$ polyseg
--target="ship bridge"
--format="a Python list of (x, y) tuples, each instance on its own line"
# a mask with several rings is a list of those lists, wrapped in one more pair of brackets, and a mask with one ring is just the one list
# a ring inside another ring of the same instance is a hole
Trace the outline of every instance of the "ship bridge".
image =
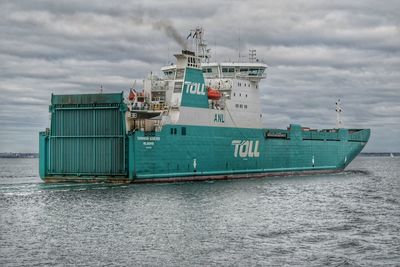
[(220, 78), (224, 79), (245, 79), (251, 81), (258, 82), (262, 79), (266, 78), (265, 70), (269, 67), (265, 64), (256, 62), (248, 62), (244, 63), (240, 62), (234, 62), (232, 63), (203, 63), (202, 66), (203, 74), (206, 79)]
[[(203, 73), (205, 79), (221, 78), (236, 79), (246, 79), (250, 81), (258, 82), (262, 79), (266, 79), (266, 72), (265, 72), (268, 67), (265, 63), (242, 62), (222, 63), (212, 62), (214, 63), (201, 63), (201, 66)], [(175, 79), (177, 70), (177, 65), (173, 64), (175, 65), (166, 66), (161, 69), (166, 79)], [(189, 62), (188, 64), (193, 64)]]

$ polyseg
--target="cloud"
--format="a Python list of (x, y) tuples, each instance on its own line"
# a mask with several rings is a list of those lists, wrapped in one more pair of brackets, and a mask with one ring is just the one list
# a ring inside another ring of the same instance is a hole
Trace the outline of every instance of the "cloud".
[(263, 119), (267, 127), (286, 127), (290, 123), (298, 123), (317, 128), (327, 128), (335, 125), (334, 101), (341, 97), (344, 111), (343, 116), (346, 127), (372, 127), (373, 134), (367, 151), (400, 151), (400, 141), (396, 137), (400, 135), (400, 17), (398, 13), (400, 2), (392, 0), (382, 2), (374, 0), (321, 2), (316, 0), (284, 1), (202, 1), (195, 4), (187, 1), (105, 1), (85, 2), (74, 0), (56, 2), (48, 0), (35, 1), (21, 0), (1, 3), (0, 14), (0, 118), (0, 151), (37, 151), (37, 134), (48, 125), (48, 106), (51, 93), (85, 93), (98, 91), (102, 85), (104, 90), (118, 92), (128, 89), (135, 79), (139, 82), (151, 71), (156, 71), (173, 60), (172, 55), (189, 42), (181, 38), (197, 25), (203, 26), (213, 59), (220, 61), (236, 61), (240, 50), (241, 55), (247, 55), (249, 49), (256, 49), (258, 58), (268, 64), (267, 79), (261, 83)]

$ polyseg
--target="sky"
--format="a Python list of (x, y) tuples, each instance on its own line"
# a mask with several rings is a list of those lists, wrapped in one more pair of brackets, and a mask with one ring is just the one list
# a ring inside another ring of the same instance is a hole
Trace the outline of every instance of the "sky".
[(319, 1), (315, 0), (216, 1), (102, 1), (60, 0), (14, 1), (0, 0), (0, 152), (38, 152), (38, 132), (49, 126), (49, 115), (48, 110), (51, 94), (95, 93), (102, 87), (104, 92), (127, 92), (136, 79), (139, 88), (142, 80), (152, 71), (159, 72), (160, 68), (174, 60), (173, 54), (180, 51), (181, 46), (176, 39), (185, 39), (191, 29), (200, 26), (204, 28), (204, 37), (211, 49), (212, 61), (238, 61), (238, 55), (247, 56), (249, 49), (256, 49), (257, 58), (268, 65), (267, 78), (260, 83), (263, 116), (265, 127), (287, 127), (291, 122), (314, 128), (333, 128), (336, 124), (335, 101), (340, 98), (343, 110), (342, 117), (345, 128), (369, 128), (373, 131), (365, 152), (389, 152), (400, 151), (400, 0), (355, 0)]

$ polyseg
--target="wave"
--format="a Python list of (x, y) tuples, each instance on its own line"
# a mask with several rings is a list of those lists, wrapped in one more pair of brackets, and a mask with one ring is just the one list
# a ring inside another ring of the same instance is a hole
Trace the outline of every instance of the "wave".
[(371, 171), (365, 170), (345, 170), (344, 173), (347, 174), (356, 174), (367, 175), (371, 175), (372, 173)]

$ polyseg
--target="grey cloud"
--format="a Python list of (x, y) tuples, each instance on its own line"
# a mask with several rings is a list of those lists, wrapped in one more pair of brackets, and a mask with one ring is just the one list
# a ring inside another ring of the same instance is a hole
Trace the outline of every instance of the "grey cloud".
[(213, 57), (219, 61), (237, 61), (239, 44), (242, 56), (247, 54), (249, 49), (256, 49), (258, 57), (269, 65), (268, 78), (261, 83), (263, 119), (267, 127), (286, 127), (290, 123), (297, 123), (316, 128), (327, 128), (335, 125), (334, 101), (341, 97), (344, 110), (343, 117), (346, 127), (371, 127), (373, 131), (372, 139), (366, 150), (373, 151), (400, 150), (400, 143), (396, 137), (400, 135), (400, 27), (400, 2), (392, 0), (382, 2), (373, 0), (324, 2), (313, 0), (285, 1), (202, 1), (195, 4), (188, 1), (104, 1), (86, 2), (74, 0), (64, 1), (34, 1), (22, 0), (1, 3), (0, 14), (0, 118), (0, 151), (37, 151), (37, 132), (48, 126), (48, 107), (51, 93), (83, 93), (99, 91), (101, 84), (105, 91), (126, 91), (136, 79), (140, 87), (142, 79), (151, 71), (157, 72), (161, 66), (173, 61), (172, 55), (181, 49), (182, 44), (191, 45), (184, 39), (177, 43), (172, 39), (182, 39), (192, 29), (198, 25), (202, 25)]

